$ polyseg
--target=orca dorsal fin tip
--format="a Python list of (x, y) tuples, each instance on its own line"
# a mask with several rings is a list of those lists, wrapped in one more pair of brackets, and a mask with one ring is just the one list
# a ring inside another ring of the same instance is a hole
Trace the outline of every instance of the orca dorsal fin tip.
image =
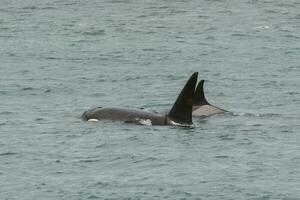
[(167, 116), (169, 118), (177, 123), (182, 124), (192, 124), (192, 110), (194, 95), (195, 88), (197, 83), (198, 73), (199, 72), (194, 72), (191, 76), (181, 91), (174, 104)]
[(204, 93), (204, 84), (205, 80), (200, 80), (197, 86), (195, 91), (193, 105), (197, 106), (206, 105), (210, 105), (206, 99)]

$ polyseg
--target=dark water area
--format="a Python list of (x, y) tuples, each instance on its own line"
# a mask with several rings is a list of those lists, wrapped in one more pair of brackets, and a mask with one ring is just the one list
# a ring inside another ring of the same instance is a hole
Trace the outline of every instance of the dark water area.
[[(0, 4), (0, 167), (0, 199), (197, 199), (278, 199), (295, 200), (300, 198), (300, 88), (300, 2), (296, 0), (278, 1), (267, 0), (229, 1), (225, 0), (177, 1), (142, 1), (128, 0), (86, 1), (76, 0), (58, 1), (40, 0), (14, 1), (2, 0)], [(195, 71), (199, 71), (199, 79), (206, 79), (205, 92), (209, 102), (234, 113), (204, 118), (194, 118), (194, 128), (190, 129), (166, 126), (138, 126), (131, 124), (104, 122), (83, 122), (80, 117), (85, 110), (95, 106), (127, 106), (161, 112), (169, 110), (188, 77)]]

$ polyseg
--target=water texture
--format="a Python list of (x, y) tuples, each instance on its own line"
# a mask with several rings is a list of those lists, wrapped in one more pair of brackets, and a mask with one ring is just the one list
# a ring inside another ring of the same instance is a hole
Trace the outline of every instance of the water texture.
[[(0, 167), (0, 199), (6, 200), (23, 199), (133, 199), (221, 199), (225, 200), (234, 199), (278, 199), (293, 200), (300, 199), (300, 55), (300, 2), (296, 0), (277, 1), (273, 0), (217, 0), (165, 1), (111, 0), (92, 1), (74, 0), (57, 1), (43, 0), (1, 0), (0, 5)], [(194, 118), (195, 127), (191, 129), (173, 127), (145, 126), (106, 122), (91, 123), (83, 122), (79, 117), (85, 110), (95, 106), (130, 106), (165, 113), (172, 105), (188, 77), (195, 71), (199, 71), (199, 77), (206, 80), (205, 91), (209, 102), (234, 113), (202, 119)]]

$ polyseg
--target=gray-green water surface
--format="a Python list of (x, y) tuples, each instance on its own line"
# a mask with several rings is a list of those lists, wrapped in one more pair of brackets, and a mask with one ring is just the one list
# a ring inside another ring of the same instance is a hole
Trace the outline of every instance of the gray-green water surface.
[[(102, 0), (98, 1), (70, 0), (61, 1), (39, 0), (1, 0), (0, 5), (0, 181), (0, 199), (8, 200), (17, 199), (157, 199), (256, 199), (300, 199), (300, 2), (296, 0), (277, 1), (273, 0), (193, 0), (189, 1), (153, 0)], [(174, 127), (144, 126), (111, 122), (88, 123), (79, 119), (82, 112), (94, 106), (129, 106), (164, 112), (170, 109), (185, 82), (194, 71), (199, 71), (199, 77), (206, 80), (205, 91), (209, 102), (234, 113), (202, 119), (194, 118), (195, 127), (191, 130)]]

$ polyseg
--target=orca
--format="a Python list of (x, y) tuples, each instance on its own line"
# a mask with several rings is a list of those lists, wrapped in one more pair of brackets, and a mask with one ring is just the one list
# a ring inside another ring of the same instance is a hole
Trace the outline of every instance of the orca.
[(192, 126), (192, 117), (193, 101), (195, 89), (197, 82), (198, 72), (194, 72), (191, 76), (180, 93), (171, 109), (168, 114), (162, 115), (140, 109), (136, 109), (127, 107), (103, 107), (93, 108), (83, 113), (82, 118), (87, 121), (97, 121), (101, 120), (120, 121), (124, 122), (140, 124), (145, 125), (164, 125), (187, 126)]
[(193, 109), (192, 116), (199, 117), (206, 117), (227, 112), (229, 112), (225, 110), (212, 105), (206, 100), (203, 87), (205, 80), (201, 80), (198, 84), (195, 91), (194, 96), (193, 105)]

